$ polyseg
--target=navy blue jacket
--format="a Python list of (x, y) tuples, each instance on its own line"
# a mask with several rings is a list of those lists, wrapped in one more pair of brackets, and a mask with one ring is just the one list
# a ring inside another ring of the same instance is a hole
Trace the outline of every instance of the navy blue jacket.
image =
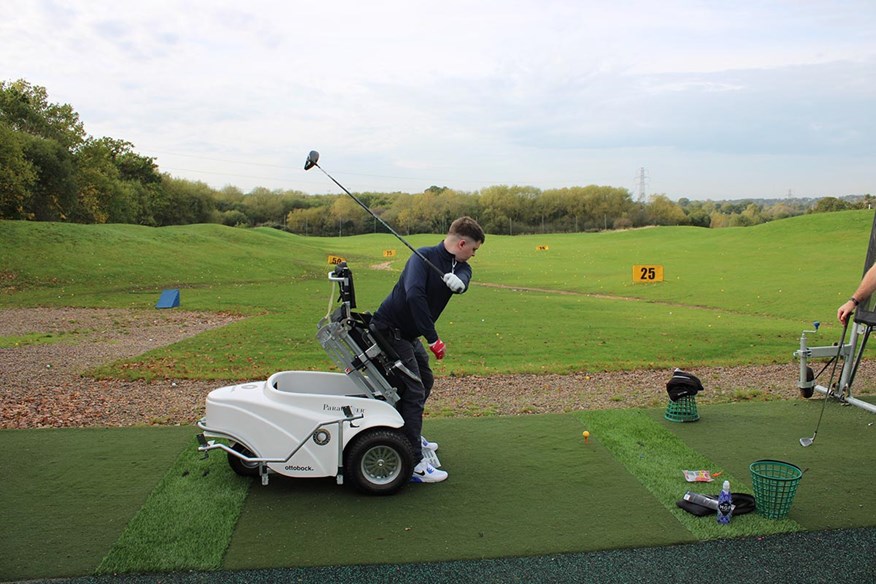
[[(373, 318), (375, 325), (380, 328), (395, 328), (399, 330), (402, 337), (411, 340), (423, 336), (430, 345), (439, 339), (435, 324), (453, 293), (442, 280), (441, 276), (414, 253), (409, 259), (394, 288), (376, 311)], [(456, 262), (455, 257), (444, 248), (443, 241), (435, 246), (421, 248), (417, 250), (444, 273), (453, 272), (463, 281), (467, 291), (472, 273), (471, 268), (467, 262)]]

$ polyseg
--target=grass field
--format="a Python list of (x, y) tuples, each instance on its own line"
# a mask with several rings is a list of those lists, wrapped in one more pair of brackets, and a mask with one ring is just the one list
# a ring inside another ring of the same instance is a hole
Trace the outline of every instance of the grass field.
[[(797, 217), (749, 228), (710, 230), (683, 227), (597, 233), (513, 237), (491, 236), (473, 261), (475, 284), (465, 296), (450, 304), (438, 324), (439, 333), (458, 358), (446, 360), (445, 374), (540, 372), (785, 362), (802, 329), (820, 319), (825, 337), (839, 336), (834, 313), (860, 280), (873, 213), (867, 210)], [(100, 375), (151, 378), (172, 375), (165, 364), (173, 361), (175, 377), (223, 379), (266, 376), (279, 369), (325, 370), (331, 365), (314, 339), (316, 323), (324, 313), (332, 290), (325, 278), (328, 255), (345, 256), (354, 271), (360, 310), (375, 310), (410, 254), (390, 234), (339, 238), (305, 238), (267, 229), (244, 230), (208, 225), (154, 229), (125, 225), (93, 226), (0, 222), (0, 273), (4, 287), (0, 307), (45, 305), (150, 308), (164, 288), (181, 288), (182, 307), (190, 310), (231, 311), (254, 317), (100, 371)], [(665, 266), (665, 281), (658, 283), (632, 283), (632, 265), (653, 264)], [(388, 270), (371, 268), (385, 262), (384, 249), (400, 250)], [(434, 244), (441, 236), (420, 235), (409, 238), (415, 246)], [(234, 368), (242, 351), (248, 355), (246, 372)]]
[[(845, 527), (876, 526), (876, 504), (868, 499), (876, 473), (872, 414), (830, 403), (816, 445), (803, 450), (797, 440), (810, 434), (821, 408), (820, 400), (701, 406), (701, 420), (691, 425), (667, 422), (661, 409), (574, 412), (567, 415), (439, 419), (430, 422), (430, 437), (439, 441), (452, 479), (439, 487), (411, 487), (388, 499), (361, 497), (329, 480), (296, 481), (274, 478), (267, 488), (233, 476), (221, 455), (203, 461), (194, 453), (193, 427), (0, 431), (0, 581), (96, 574), (498, 558), (657, 545)], [(491, 236), (473, 261), (476, 285), (448, 308), (438, 325), (455, 358), (445, 363), (444, 374), (539, 372), (790, 362), (801, 330), (820, 319), (824, 341), (840, 334), (833, 315), (859, 281), (873, 216), (870, 210), (798, 217), (745, 229), (658, 228), (621, 232), (513, 237)], [(348, 238), (304, 238), (266, 229), (241, 230), (209, 225), (163, 228), (0, 222), (0, 308), (26, 306), (153, 307), (162, 289), (178, 287), (186, 310), (237, 312), (249, 318), (96, 372), (107, 377), (233, 379), (262, 377), (281, 369), (329, 369), (329, 362), (313, 336), (329, 300), (327, 255), (343, 255), (354, 269), (360, 308), (373, 311), (394, 281), (408, 253), (393, 237), (381, 234)], [(691, 466), (724, 472), (736, 490), (750, 492), (749, 464), (760, 457), (787, 460), (807, 469), (789, 519), (774, 521), (752, 514), (735, 518), (728, 529), (679, 511), (674, 504), (688, 488), (715, 493), (718, 485), (685, 484), (680, 471)], [(633, 264), (664, 265), (665, 282), (638, 285), (630, 278)], [(0, 339), (0, 349), (57, 340), (42, 334)], [(372, 268), (385, 262), (383, 249), (400, 250), (389, 270)], [(411, 236), (414, 246), (434, 244), (440, 235)], [(580, 436), (583, 428), (593, 433), (587, 445)]]

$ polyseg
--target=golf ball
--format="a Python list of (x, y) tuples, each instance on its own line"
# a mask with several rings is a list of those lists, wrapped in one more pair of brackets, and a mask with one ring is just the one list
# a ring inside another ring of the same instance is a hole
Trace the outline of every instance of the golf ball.
[(582, 434), (585, 439), (588, 438), (589, 438), (590, 432), (585, 430)]

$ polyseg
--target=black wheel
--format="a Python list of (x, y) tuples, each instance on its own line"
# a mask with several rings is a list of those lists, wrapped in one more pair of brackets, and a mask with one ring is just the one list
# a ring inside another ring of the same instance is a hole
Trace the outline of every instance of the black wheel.
[[(807, 388), (800, 388), (800, 393), (803, 398), (808, 399), (812, 397), (814, 390), (814, 386), (811, 386)], [(811, 367), (806, 366), (806, 381), (810, 382), (814, 381), (815, 377), (814, 373)]]
[(410, 480), (414, 466), (412, 446), (405, 436), (398, 430), (384, 428), (365, 431), (354, 438), (346, 449), (344, 476), (361, 492), (372, 495), (386, 495), (393, 494)]
[[(227, 454), (229, 466), (239, 475), (251, 477), (259, 475), (259, 467), (258, 463), (252, 463), (245, 461), (230, 453)], [(255, 456), (250, 450), (240, 443), (233, 443), (232, 449), (249, 457)]]

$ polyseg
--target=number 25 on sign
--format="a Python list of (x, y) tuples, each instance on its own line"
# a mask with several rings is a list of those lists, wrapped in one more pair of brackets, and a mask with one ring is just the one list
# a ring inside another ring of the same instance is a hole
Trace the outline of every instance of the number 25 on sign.
[(655, 282), (662, 282), (664, 279), (664, 267), (661, 265), (633, 265), (632, 270), (632, 278), (633, 282), (642, 282), (646, 283)]

